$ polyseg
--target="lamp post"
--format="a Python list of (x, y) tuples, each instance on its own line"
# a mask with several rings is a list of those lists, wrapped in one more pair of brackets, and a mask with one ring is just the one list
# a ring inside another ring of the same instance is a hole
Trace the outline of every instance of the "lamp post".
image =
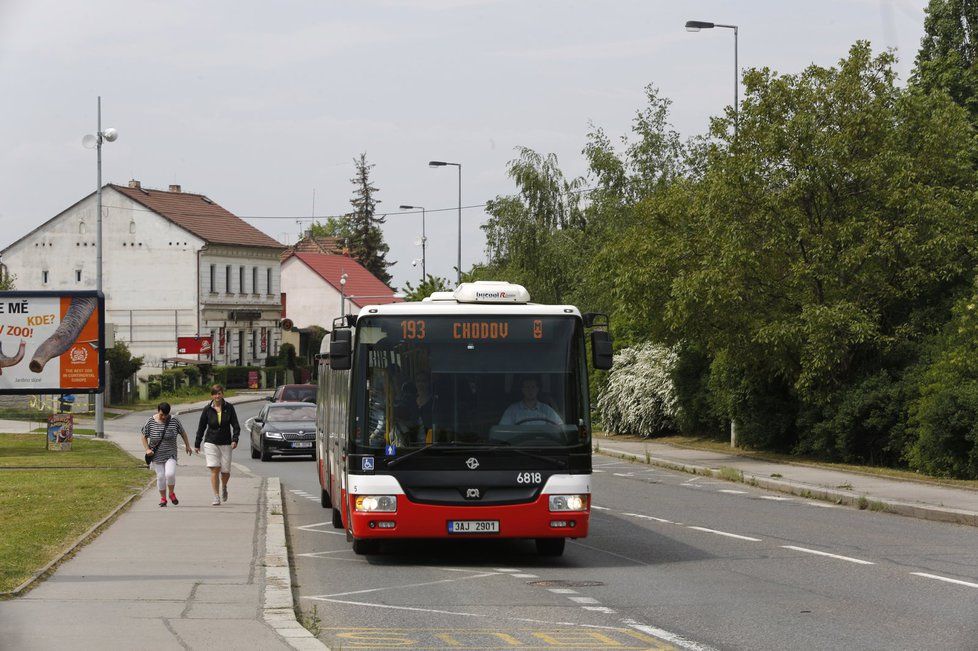
[[(101, 116), (101, 97), (99, 96), (97, 102), (97, 135), (85, 135), (81, 143), (87, 148), (95, 148), (97, 152), (97, 181), (96, 198), (97, 208), (96, 231), (96, 263), (97, 283), (96, 288), (98, 292), (102, 292), (102, 152), (102, 141), (114, 142), (118, 136), (117, 131), (112, 128), (102, 129)], [(97, 438), (104, 438), (104, 388), (102, 393), (95, 394), (95, 426)], [(104, 350), (100, 350), (101, 358), (104, 365)], [(99, 370), (104, 373), (104, 368)]]
[(345, 286), (347, 282), (348, 274), (344, 272), (340, 278), (341, 304), (341, 317), (345, 315), (345, 302), (346, 298), (345, 293)]
[(425, 209), (423, 206), (401, 205), (398, 207), (402, 210), (420, 210), (422, 215), (422, 235), (421, 239), (422, 253), (422, 282), (424, 282), (427, 277), (426, 270), (426, 238), (425, 215)]
[(722, 24), (718, 24), (710, 22), (690, 20), (686, 22), (685, 27), (688, 32), (698, 32), (702, 29), (723, 28), (733, 29), (734, 35), (735, 52), (734, 57), (735, 79), (735, 99), (734, 103), (735, 117), (735, 139), (737, 135), (739, 123), (739, 84), (738, 49), (738, 41), (739, 27), (735, 25)]
[(458, 237), (457, 260), (457, 285), (461, 283), (461, 228), (462, 224), (461, 217), (461, 164), (457, 163), (441, 161), (430, 161), (428, 166), (433, 167), (456, 166), (458, 170)]

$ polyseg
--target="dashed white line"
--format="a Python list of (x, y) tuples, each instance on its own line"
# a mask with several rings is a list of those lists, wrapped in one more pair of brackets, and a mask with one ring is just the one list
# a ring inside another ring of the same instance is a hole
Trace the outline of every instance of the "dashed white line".
[(532, 574), (528, 574), (518, 573), (516, 574), (510, 574), (510, 576), (512, 576), (516, 578), (539, 578), (538, 575)]
[(717, 530), (696, 526), (688, 526), (689, 529), (712, 533), (719, 535), (747, 541), (761, 542), (761, 539)]
[(607, 507), (599, 506), (591, 504), (591, 509), (596, 510), (611, 510)]
[(748, 492), (746, 491), (735, 490), (729, 489), (720, 489), (718, 492), (730, 494), (745, 494)]
[(670, 643), (689, 651), (714, 651), (712, 647), (694, 642), (678, 635), (657, 627), (642, 624), (634, 620), (626, 619), (621, 622), (634, 629)]
[(623, 477), (630, 477), (634, 476), (634, 473), (614, 473), (613, 472), (614, 476)]
[(666, 519), (653, 516), (646, 515), (633, 513), (623, 513), (623, 515), (644, 519), (654, 520), (655, 521), (668, 524), (675, 524), (671, 521)]
[(824, 508), (837, 508), (838, 505), (821, 502), (809, 501), (804, 504)]
[(568, 599), (576, 603), (583, 604), (599, 604), (600, 602), (596, 599), (589, 597), (579, 596), (573, 597), (568, 597)]
[(549, 591), (555, 594), (577, 594), (577, 591), (567, 588), (548, 588), (548, 592)]
[(868, 561), (821, 551), (790, 545), (783, 545), (782, 548), (818, 555), (837, 559), (858, 564), (867, 565), (873, 565), (876, 563)]
[(978, 588), (978, 583), (974, 583), (966, 581), (920, 572), (911, 572), (912, 575), (933, 579), (945, 582), (974, 588)]
[(506, 568), (495, 568), (495, 571), (498, 572), (512, 573), (519, 572), (519, 570), (518, 569)]
[(605, 614), (616, 614), (617, 611), (607, 607), (601, 606), (582, 606), (582, 609), (590, 611), (599, 612)]
[(774, 501), (792, 501), (793, 498), (777, 496), (762, 495), (758, 498), (762, 499)]

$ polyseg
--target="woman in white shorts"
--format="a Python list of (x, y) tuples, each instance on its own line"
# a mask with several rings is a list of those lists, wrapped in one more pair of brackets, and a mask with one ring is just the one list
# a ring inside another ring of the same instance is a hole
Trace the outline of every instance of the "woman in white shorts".
[(223, 399), (224, 388), (220, 385), (213, 385), (211, 389), (212, 401), (202, 410), (195, 439), (195, 449), (199, 454), (202, 441), (207, 465), (211, 473), (211, 483), (214, 496), (212, 503), (215, 507), (228, 500), (228, 484), (230, 476), (232, 450), (237, 447), (241, 428), (233, 405)]
[(158, 411), (146, 423), (141, 430), (142, 442), (147, 454), (151, 454), (153, 459), (150, 465), (157, 473), (157, 484), (160, 495), (160, 507), (167, 507), (167, 489), (169, 492), (169, 500), (175, 505), (180, 504), (174, 492), (177, 461), (177, 435), (182, 436), (187, 454), (192, 454), (187, 434), (179, 420), (170, 416), (170, 405), (164, 401), (158, 405)]

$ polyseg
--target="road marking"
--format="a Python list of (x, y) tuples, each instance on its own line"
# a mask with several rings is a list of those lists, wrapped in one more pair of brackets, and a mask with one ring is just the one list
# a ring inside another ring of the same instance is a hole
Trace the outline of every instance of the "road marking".
[(815, 506), (825, 508), (837, 508), (838, 505), (821, 502), (811, 501), (804, 503), (811, 506)]
[(232, 466), (236, 468), (240, 472), (242, 472), (249, 476), (253, 476), (252, 471), (248, 467), (243, 465), (236, 462), (232, 462)]
[(614, 473), (613, 472), (614, 476), (623, 477), (630, 477), (634, 476), (634, 473)]
[(640, 560), (597, 547), (596, 547), (583, 543), (578, 540), (569, 540), (572, 544), (620, 558), (641, 565), (647, 565), (648, 563)]
[(757, 538), (736, 534), (726, 532), (697, 526), (688, 526), (688, 528), (695, 530), (712, 533), (723, 536), (749, 541), (759, 542), (762, 540)]
[(698, 481), (701, 478), (697, 477), (693, 477), (683, 482), (684, 485), (691, 484)]
[(386, 586), (377, 588), (366, 589), (354, 591), (329, 594), (320, 596), (329, 598), (385, 591), (419, 587), (448, 583), (471, 579), (485, 578), (499, 575), (494, 572), (486, 572), (458, 578), (437, 580), (433, 581), (410, 584)]
[(572, 596), (567, 598), (575, 603), (584, 604), (599, 604), (600, 602), (596, 599), (590, 597), (582, 596)]
[(758, 498), (762, 499), (774, 501), (792, 501), (793, 498), (777, 496), (762, 495)]
[(567, 588), (548, 588), (548, 592), (549, 591), (555, 594), (577, 594), (577, 591)]
[(594, 505), (592, 504), (591, 507), (592, 509), (597, 510), (611, 510), (607, 507), (600, 506)]
[(332, 528), (332, 521), (326, 522), (318, 523), (296, 527), (299, 530), (316, 533), (328, 534), (332, 535), (345, 536), (345, 532), (339, 531), (317, 529), (320, 527), (328, 525)]
[(716, 651), (711, 647), (694, 642), (678, 635), (657, 627), (641, 624), (635, 620), (627, 619), (621, 621), (625, 624), (636, 630), (673, 644), (689, 651)]
[(978, 583), (974, 583), (927, 573), (917, 572), (913, 572), (910, 574), (914, 575), (960, 585), (976, 588), (978, 588)]
[(517, 569), (503, 568), (495, 568), (496, 573), (497, 572), (512, 573), (519, 572), (519, 570)]
[(746, 491), (727, 489), (720, 489), (718, 492), (730, 494), (745, 494), (748, 492)]
[(332, 554), (348, 552), (352, 552), (352, 549), (342, 549), (338, 550), (315, 552), (295, 554), (298, 556), (314, 558), (319, 558), (328, 555)]
[(867, 561), (850, 557), (843, 556), (821, 551), (796, 546), (786, 545), (782, 545), (783, 548), (838, 559), (858, 564), (869, 565), (876, 564), (873, 562)]
[(607, 607), (601, 606), (581, 606), (585, 610), (599, 612), (606, 614), (616, 614), (617, 611)]
[(646, 515), (633, 513), (623, 513), (623, 515), (634, 517), (642, 519), (646, 519), (653, 520), (658, 522), (670, 524), (674, 524), (673, 522), (666, 519), (660, 518), (653, 516)]
[(539, 578), (538, 575), (532, 574), (516, 573), (518, 574), (513, 574), (509, 575), (512, 576), (516, 578)]
[[(349, 605), (364, 606), (396, 610), (451, 615), (468, 617), (483, 618), (496, 615), (496, 613), (486, 614), (455, 611), (447, 611), (428, 608), (401, 606), (335, 599), (324, 596), (304, 596), (300, 598)], [(592, 624), (582, 624), (578, 622), (550, 621), (531, 618), (504, 617), (509, 620), (554, 626), (569, 626), (593, 629), (609, 630), (613, 631), (622, 629), (617, 627)], [(698, 647), (705, 650), (709, 647)]]

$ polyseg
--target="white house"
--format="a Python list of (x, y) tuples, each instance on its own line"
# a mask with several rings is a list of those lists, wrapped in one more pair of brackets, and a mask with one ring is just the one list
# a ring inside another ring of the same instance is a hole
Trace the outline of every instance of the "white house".
[(394, 291), (348, 255), (306, 252), (299, 250), (287, 255), (281, 264), (283, 314), (299, 329), (318, 326), (331, 331), (333, 319), (345, 313), (357, 313), (362, 306), (370, 304), (384, 304), (404, 300), (396, 296)]
[[(281, 335), (280, 256), (284, 246), (215, 203), (205, 195), (182, 192), (179, 185), (171, 185), (168, 191), (143, 188), (135, 179), (126, 186), (110, 184), (103, 187), (103, 289), (106, 299), (106, 328), (114, 331), (116, 340), (126, 341), (134, 355), (144, 355), (144, 367), (159, 367), (163, 359), (177, 357), (177, 337), (213, 336), (213, 361), (218, 364), (260, 364), (266, 356), (277, 354)], [(96, 198), (94, 192), (0, 251), (7, 273), (14, 275), (17, 290), (64, 290), (93, 289), (96, 285)]]

